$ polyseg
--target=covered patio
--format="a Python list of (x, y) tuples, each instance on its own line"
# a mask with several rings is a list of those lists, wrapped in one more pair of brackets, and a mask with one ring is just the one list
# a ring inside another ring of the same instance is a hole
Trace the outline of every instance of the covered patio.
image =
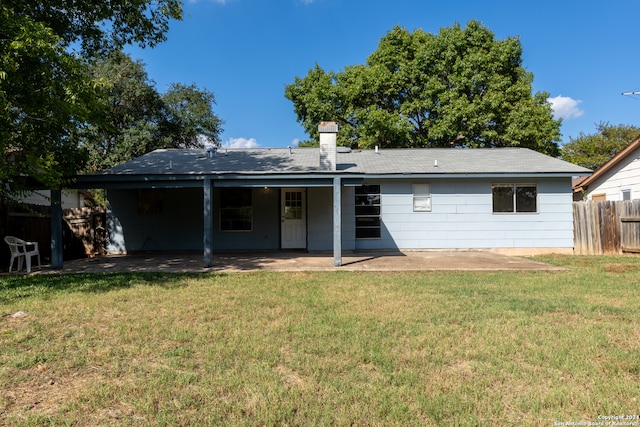
[(198, 252), (155, 253), (142, 253), (122, 255), (111, 255), (66, 261), (63, 270), (43, 266), (41, 270), (35, 269), (31, 274), (58, 274), (146, 272), (189, 273), (257, 271), (357, 271), (374, 272), (397, 271), (521, 271), (528, 270), (555, 271), (564, 269), (527, 258), (511, 256), (489, 251), (434, 251), (344, 252), (342, 266), (335, 267), (333, 253), (327, 252), (266, 251), (262, 252), (238, 252), (216, 253), (211, 267), (204, 267), (202, 261), (202, 254)]

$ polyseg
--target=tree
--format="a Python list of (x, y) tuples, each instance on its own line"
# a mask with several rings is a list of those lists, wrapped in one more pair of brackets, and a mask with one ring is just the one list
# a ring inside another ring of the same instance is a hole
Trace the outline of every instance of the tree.
[[(180, 0), (115, 0), (107, 2), (95, 2), (87, 0), (55, 0), (43, 2), (39, 0), (7, 0), (0, 3), (0, 198), (13, 199), (34, 183), (47, 188), (61, 188), (64, 184), (64, 177), (76, 173), (83, 160), (83, 152), (74, 144), (73, 133), (96, 119), (104, 106), (100, 93), (102, 82), (92, 79), (87, 71), (88, 60), (129, 43), (153, 45), (163, 40), (170, 19), (181, 19)], [(75, 47), (80, 47), (80, 53), (72, 52)]]
[(101, 81), (105, 87), (103, 94), (106, 108), (100, 111), (100, 117), (96, 117), (91, 123), (79, 128), (74, 136), (78, 146), (82, 147), (88, 158), (86, 170), (92, 173), (106, 169), (156, 149), (161, 148), (190, 148), (203, 147), (205, 142), (209, 144), (217, 144), (222, 122), (211, 110), (215, 101), (213, 93), (198, 89), (195, 85), (173, 84), (165, 94), (159, 94), (147, 74), (141, 61), (135, 61), (128, 55), (119, 50), (93, 62), (90, 69), (92, 78), (97, 81)]
[(174, 82), (166, 93), (162, 95), (163, 109), (162, 114), (163, 118), (160, 124), (160, 137), (163, 141), (164, 148), (202, 148), (206, 145), (220, 146), (219, 136), (222, 131), (223, 121), (213, 113), (212, 106), (215, 102), (214, 94), (204, 89), (197, 88), (194, 84), (190, 85)]
[(470, 21), (465, 29), (456, 24), (433, 35), (420, 30), (411, 32), (397, 26), (382, 38), (377, 49), (367, 59), (366, 64), (346, 67), (342, 72), (325, 72), (318, 64), (303, 78), (296, 77), (293, 83), (285, 87), (285, 96), (293, 102), (297, 118), (313, 140), (317, 140), (317, 123), (331, 119), (341, 125), (338, 137), (341, 144), (357, 147), (487, 147), (517, 146), (526, 147), (557, 156), (560, 137), (560, 120), (554, 120), (546, 92), (532, 94), (533, 75), (522, 67), (522, 46), (517, 38), (495, 39), (494, 34), (477, 21)]
[(152, 47), (165, 40), (170, 19), (182, 20), (182, 0), (116, 0), (104, 1), (82, 0), (15, 0), (4, 0), (6, 7), (22, 18), (42, 24), (59, 37), (61, 45), (66, 48), (72, 45), (79, 45), (85, 57), (93, 57), (119, 49), (128, 44), (137, 44), (143, 47)]
[(116, 51), (103, 58), (93, 61), (88, 69), (92, 80), (103, 82), (102, 101), (105, 107), (83, 127), (79, 127), (74, 134), (74, 139), (87, 155), (87, 172), (97, 172), (150, 151), (155, 132), (155, 124), (159, 119), (158, 115), (162, 104), (160, 96), (149, 79), (142, 63), (134, 60), (120, 51)]
[(628, 125), (611, 125), (607, 123), (599, 122), (596, 126), (597, 133), (587, 135), (581, 132), (577, 138), (570, 138), (570, 141), (561, 148), (561, 158), (566, 161), (594, 170), (599, 168), (627, 146), (640, 135), (640, 127)]
[(59, 41), (59, 37), (43, 24), (32, 21), (15, 13), (5, 6), (0, 6), (0, 197), (9, 198), (20, 195), (33, 178), (47, 187), (56, 188), (62, 184), (65, 172), (74, 171), (81, 157), (69, 137), (74, 126), (85, 120), (95, 103), (96, 87), (85, 75), (83, 61), (65, 51)]

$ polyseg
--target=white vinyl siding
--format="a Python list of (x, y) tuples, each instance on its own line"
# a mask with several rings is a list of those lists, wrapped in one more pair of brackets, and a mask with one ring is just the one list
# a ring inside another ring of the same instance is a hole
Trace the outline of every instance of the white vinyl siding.
[[(62, 209), (77, 208), (84, 207), (84, 197), (78, 190), (63, 190), (61, 196)], [(50, 190), (40, 190), (38, 191), (29, 192), (20, 199), (22, 203), (44, 206), (50, 206), (51, 202), (51, 194)]]
[(139, 190), (110, 189), (106, 191), (109, 202), (107, 212), (107, 227), (109, 231), (109, 242), (108, 251), (114, 253), (123, 253), (141, 251), (172, 250), (198, 250), (202, 249), (203, 221), (203, 202), (202, 189), (196, 188), (187, 189), (162, 189), (163, 204), (162, 211), (151, 215), (138, 212)]
[[(137, 211), (137, 190), (108, 190), (107, 195), (110, 208), (107, 213), (107, 223), (110, 234), (109, 252), (161, 251), (174, 250), (201, 250), (203, 246), (203, 190), (199, 188), (186, 188), (184, 189), (164, 189), (164, 208), (162, 214), (152, 215), (140, 215)], [(219, 212), (221, 188), (214, 189), (213, 201), (212, 239), (214, 250), (272, 250), (279, 249), (280, 237), (278, 226), (280, 220), (278, 200), (278, 192), (271, 189), (257, 188), (252, 189), (252, 203), (254, 212), (260, 212), (260, 215), (254, 215), (252, 226), (253, 230), (237, 233), (220, 231), (218, 225), (220, 223)]]
[(521, 213), (533, 213), (537, 212), (537, 188), (535, 184), (494, 184), (492, 187), (492, 196), (493, 212), (502, 214)]
[(571, 185), (570, 178), (550, 178), (537, 181), (537, 213), (533, 215), (494, 215), (492, 207), (492, 186), (495, 180), (483, 179), (430, 180), (432, 211), (427, 215), (421, 212), (413, 212), (413, 182), (406, 180), (386, 180), (381, 182), (381, 240), (356, 240), (356, 249), (474, 249), (503, 248), (573, 248), (573, 222)]
[[(308, 251), (328, 251), (333, 249), (333, 189), (330, 187), (310, 187), (308, 190), (308, 196), (307, 200), (308, 206), (307, 214), (308, 222)], [(341, 197), (342, 225), (342, 250), (355, 250), (355, 224), (354, 187), (348, 186), (342, 187)]]
[(630, 195), (631, 199), (637, 199), (640, 192), (640, 148), (623, 160), (611, 170), (604, 174), (591, 184), (589, 186), (587, 190), (587, 199), (592, 200), (594, 195), (605, 194), (606, 201), (618, 201), (623, 200), (623, 194), (622, 190), (630, 190)]
[[(422, 181), (415, 179), (381, 179), (373, 181), (365, 180), (364, 185), (380, 185), (379, 239), (356, 239), (355, 187), (347, 186), (342, 187), (342, 250), (465, 249), (535, 248), (557, 248), (564, 249), (573, 247), (573, 220), (571, 186), (570, 178), (536, 178), (537, 196), (537, 214), (497, 215), (492, 212), (492, 185), (498, 183), (495, 179), (431, 179)], [(164, 189), (164, 210), (158, 215), (140, 215), (137, 211), (137, 190), (108, 190), (107, 195), (111, 207), (108, 217), (112, 251), (183, 250), (201, 250), (203, 243), (203, 192), (201, 188), (186, 189)], [(280, 249), (280, 219), (279, 191), (260, 187), (252, 189), (253, 231), (237, 233), (222, 232), (218, 229), (221, 188), (214, 188), (212, 200), (212, 241), (214, 250), (260, 250)], [(331, 187), (309, 187), (307, 196), (308, 250), (331, 250), (333, 246), (333, 196)], [(414, 212), (414, 184), (429, 184), (432, 212)], [(502, 183), (507, 184), (511, 181), (506, 179)]]

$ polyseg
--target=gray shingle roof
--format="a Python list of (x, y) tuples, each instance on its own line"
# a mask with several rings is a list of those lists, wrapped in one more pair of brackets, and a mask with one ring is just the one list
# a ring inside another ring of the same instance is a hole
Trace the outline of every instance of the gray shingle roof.
[[(583, 175), (591, 173), (588, 169), (524, 148), (501, 148), (499, 149), (393, 149), (381, 150), (377, 153), (372, 150), (354, 150), (350, 152), (337, 154), (337, 172), (372, 175), (395, 174), (541, 174), (549, 173), (573, 175)], [(222, 149), (212, 158), (208, 158), (206, 150), (157, 150), (103, 172), (102, 175), (146, 175), (167, 174), (190, 175), (221, 174), (242, 174), (251, 175), (335, 173), (331, 171), (322, 171), (319, 167), (319, 148), (295, 148), (290, 151), (286, 147), (273, 149)]]

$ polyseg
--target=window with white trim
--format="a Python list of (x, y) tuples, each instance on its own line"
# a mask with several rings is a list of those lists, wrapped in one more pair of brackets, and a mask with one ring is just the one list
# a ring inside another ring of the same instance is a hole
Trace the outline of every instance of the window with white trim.
[(355, 231), (357, 239), (377, 238), (381, 238), (381, 208), (380, 185), (364, 185), (355, 188)]
[(534, 184), (492, 184), (493, 213), (533, 213), (537, 212), (537, 186)]
[(412, 184), (413, 198), (413, 212), (431, 212), (431, 197), (430, 184)]
[(621, 192), (621, 197), (623, 201), (631, 200), (631, 189), (622, 189)]

